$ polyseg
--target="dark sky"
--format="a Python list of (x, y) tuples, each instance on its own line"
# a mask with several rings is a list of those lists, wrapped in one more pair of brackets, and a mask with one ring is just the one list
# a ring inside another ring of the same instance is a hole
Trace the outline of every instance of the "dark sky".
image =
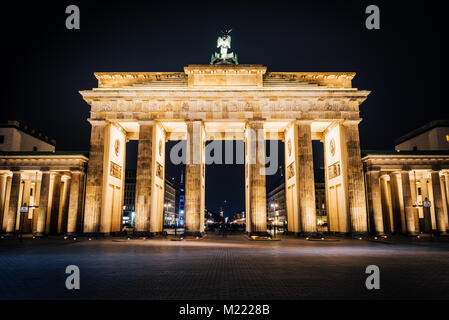
[[(443, 25), (446, 18), (439, 2), (429, 1), (415, 5), (409, 1), (275, 1), (263, 2), (223, 1), (196, 3), (192, 1), (177, 2), (172, 1), (118, 2), (108, 1), (34, 2), (30, 4), (17, 1), (2, 12), (2, 69), (5, 83), (2, 87), (1, 123), (13, 118), (56, 139), (58, 150), (88, 150), (90, 130), (88, 122), (89, 108), (77, 91), (96, 87), (95, 71), (182, 71), (185, 65), (208, 63), (215, 46), (219, 30), (227, 26), (233, 27), (232, 50), (238, 53), (240, 64), (265, 64), (269, 71), (353, 71), (358, 73), (353, 83), (354, 87), (373, 91), (361, 108), (361, 116), (364, 120), (360, 125), (361, 145), (363, 149), (392, 149), (394, 139), (431, 120), (449, 118), (449, 109), (442, 101), (442, 83), (440, 79), (447, 50), (442, 48), (447, 38)], [(208, 186), (207, 205), (213, 210), (218, 210), (220, 199), (230, 199), (230, 211), (243, 210), (243, 167), (210, 166), (207, 170), (208, 180), (221, 181), (213, 187)], [(81, 12), (81, 30), (70, 31), (65, 28), (65, 7), (70, 4), (79, 5)], [(372, 31), (365, 29), (365, 8), (370, 4), (379, 5), (381, 15), (381, 29)], [(177, 175), (177, 170), (171, 170), (168, 174)]]

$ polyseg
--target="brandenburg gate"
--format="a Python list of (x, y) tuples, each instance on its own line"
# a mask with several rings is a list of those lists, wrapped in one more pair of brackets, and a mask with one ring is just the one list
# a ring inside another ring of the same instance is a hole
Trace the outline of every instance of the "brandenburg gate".
[(204, 223), (205, 189), (205, 143), (209, 140), (243, 140), (245, 144), (245, 180), (247, 232), (266, 231), (266, 187), (265, 164), (261, 159), (265, 156), (265, 140), (283, 140), (285, 145), (285, 185), (288, 228), (291, 233), (316, 233), (316, 223), (312, 140), (319, 140), (324, 144), (326, 193), (330, 232), (363, 233), (368, 232), (364, 179), (361, 160), (358, 125), (360, 121), (359, 106), (369, 95), (369, 91), (362, 91), (352, 87), (354, 73), (338, 72), (267, 72), (267, 67), (259, 65), (211, 64), (186, 66), (183, 72), (117, 72), (95, 73), (99, 88), (79, 92), (90, 106), (91, 146), (87, 176), (84, 224), (84, 233), (108, 234), (120, 231), (124, 189), (125, 147), (128, 140), (138, 140), (136, 195), (136, 231), (142, 234), (162, 232), (164, 194), (165, 142), (169, 140), (186, 140), (185, 218), (186, 230), (190, 232), (202, 232)]

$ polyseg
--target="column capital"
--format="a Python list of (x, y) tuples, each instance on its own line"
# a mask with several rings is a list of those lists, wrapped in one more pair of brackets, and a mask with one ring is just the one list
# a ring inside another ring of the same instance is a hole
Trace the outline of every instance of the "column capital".
[(147, 126), (154, 125), (155, 123), (155, 121), (153, 120), (139, 120), (136, 122), (140, 125), (138, 126)]
[(389, 181), (390, 177), (390, 174), (387, 172), (386, 172), (382, 171), (384, 172), (380, 172), (380, 178), (383, 179), (388, 179)]
[(266, 119), (264, 118), (250, 118), (252, 119), (247, 119), (246, 124), (249, 125), (247, 124), (258, 123), (265, 123)]
[(186, 124), (198, 122), (202, 124), (203, 123), (205, 122), (201, 119), (185, 119), (185, 121), (184, 121)]
[(72, 175), (77, 174), (81, 174), (85, 172), (80, 168), (71, 168), (70, 170), (70, 174)]
[(61, 180), (64, 181), (71, 180), (71, 175), (63, 174), (61, 176)]
[(300, 119), (302, 120), (295, 120), (295, 124), (300, 125), (311, 125), (313, 121), (314, 120), (306, 120)]
[(362, 120), (363, 119), (355, 119), (351, 120), (344, 120), (340, 123), (344, 126), (354, 125), (358, 125)]
[(246, 123), (245, 122), (245, 127), (246, 129), (254, 127), (259, 127), (264, 125), (265, 121), (264, 119), (248, 119)]
[(106, 124), (106, 120), (104, 119), (93, 119), (89, 118), (88, 121), (92, 126), (105, 126)]

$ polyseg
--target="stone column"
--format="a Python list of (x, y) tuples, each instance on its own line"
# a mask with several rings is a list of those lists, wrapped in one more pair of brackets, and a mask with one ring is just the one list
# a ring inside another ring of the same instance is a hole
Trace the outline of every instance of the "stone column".
[(389, 184), (389, 175), (384, 174), (380, 176), (381, 188), (381, 197), (382, 209), (384, 224), (384, 232), (391, 233), (395, 232), (393, 213), (392, 207), (391, 194)]
[(43, 171), (42, 174), (41, 186), (39, 202), (38, 213), (35, 236), (41, 237), (45, 235), (47, 216), (48, 205), (50, 193), (50, 171)]
[(6, 185), (6, 189), (4, 206), (2, 220), (1, 219), (2, 225), (2, 233), (6, 233), (7, 225), (7, 219), (9, 208), (10, 198), (12, 182), (12, 176), (9, 175), (7, 178)]
[(368, 231), (367, 224), (367, 219), (364, 181), (363, 174), (363, 169), (361, 159), (360, 142), (359, 138), (358, 121), (347, 121), (344, 123), (347, 155), (347, 167), (348, 201), (351, 221), (352, 233), (365, 233)]
[(315, 187), (314, 179), (313, 156), (311, 130), (310, 121), (298, 121), (298, 164), (299, 194), (299, 202), (301, 218), (301, 231), (306, 233), (317, 232), (316, 219)]
[(447, 174), (448, 173), (442, 173), (444, 174), (440, 175), (440, 183), (441, 187), (442, 199), (443, 203), (442, 204), (444, 212), (446, 227), (447, 230), (449, 226), (449, 219), (448, 214), (449, 216), (448, 207), (448, 199), (447, 188), (445, 178)]
[(401, 232), (402, 233), (406, 233), (406, 222), (404, 205), (403, 198), (403, 193), (401, 176), (401, 172), (394, 172), (390, 174), (391, 195), (392, 197), (392, 204), (395, 220), (395, 232), (397, 233)]
[(438, 172), (433, 171), (431, 174), (433, 194), (434, 196), (434, 206), (436, 217), (436, 222), (438, 230), (438, 231), (441, 235), (445, 235), (446, 233), (446, 225), (443, 207), (442, 191), (441, 189), (439, 172), (437, 171)]
[(384, 224), (382, 212), (381, 194), (380, 181), (380, 171), (367, 171), (367, 188), (368, 196), (369, 212), (370, 218), (372, 218), (374, 222), (375, 232), (376, 234), (380, 235), (384, 234)]
[(79, 230), (77, 230), (77, 222), (81, 213), (80, 198), (82, 194), (81, 190), (82, 186), (81, 176), (82, 172), (80, 171), (72, 171), (71, 184), (68, 203), (68, 207), (67, 230), (67, 235), (76, 235)]
[(21, 185), (21, 171), (13, 171), (13, 173), (11, 185), (11, 189), (9, 203), (9, 207), (7, 212), (6, 221), (6, 230), (7, 234), (13, 234), (15, 230), (15, 225), (17, 217), (17, 212), (19, 208), (19, 197)]
[(406, 220), (407, 234), (411, 236), (417, 235), (415, 224), (415, 217), (417, 209), (413, 207), (414, 203), (413, 198), (414, 189), (410, 182), (409, 172), (402, 172), (401, 175), (403, 195), (405, 210), (406, 216)]
[(444, 175), (444, 183), (446, 187), (446, 203), (448, 210), (448, 220), (446, 220), (447, 225), (449, 226), (449, 172), (446, 172)]
[(87, 176), (86, 191), (84, 225), (84, 232), (89, 234), (94, 233), (98, 233), (100, 228), (100, 220), (102, 203), (103, 189), (104, 151), (105, 141), (104, 142), (105, 134), (105, 130), (106, 122), (102, 120), (89, 120), (92, 126), (91, 133), (90, 150)]
[[(433, 232), (431, 231), (436, 231), (436, 227), (437, 229), (435, 218), (433, 213), (431, 211), (435, 211), (429, 207), (422, 207), (423, 212), (424, 216), (424, 221), (426, 229), (426, 231)], [(428, 185), (427, 186), (428, 177), (422, 177), (420, 180), (422, 199), (423, 203), (427, 197), (427, 200), (432, 202), (432, 198), (433, 198), (429, 192)]]
[[(32, 221), (29, 217), (29, 213), (33, 209), (29, 208), (29, 212), (28, 213), (19, 213), (21, 214), (17, 217), (16, 224), (16, 230), (20, 230), (21, 229), (24, 234), (27, 234), (32, 232)], [(24, 175), (22, 177), (22, 184), (23, 186), (22, 191), (21, 204), (18, 205), (21, 206), (29, 206), (31, 205), (30, 201), (31, 195), (31, 186), (32, 182), (30, 178), (28, 176)]]
[[(8, 175), (6, 174), (0, 174), (0, 228), (3, 222), (3, 219), (6, 203), (7, 183), (8, 179)], [(1, 233), (1, 229), (0, 231)]]
[(266, 221), (267, 217), (266, 208), (266, 188), (265, 165), (265, 146), (263, 121), (249, 121), (247, 125), (247, 144), (246, 146), (247, 158), (249, 162), (248, 167), (248, 185), (250, 198), (249, 201), (249, 206), (250, 212), (248, 213), (250, 217), (250, 232), (266, 232), (267, 228)]
[(150, 223), (151, 197), (152, 189), (152, 179), (153, 175), (152, 168), (153, 156), (152, 152), (153, 138), (153, 132), (154, 122), (141, 122), (140, 126), (138, 148), (138, 155), (137, 162), (135, 206), (136, 210), (135, 224), (136, 232), (140, 235), (148, 235)]
[(62, 205), (59, 211), (58, 226), (58, 234), (64, 234), (67, 232), (68, 214), (69, 198), (71, 186), (71, 177), (66, 175), (62, 176), (63, 186), (61, 198), (61, 205)]
[(204, 161), (203, 157), (205, 145), (204, 136), (204, 129), (201, 121), (187, 121), (187, 145), (185, 191), (185, 221), (186, 231), (191, 232), (203, 232), (204, 221), (201, 221), (204, 215), (204, 211), (203, 198), (202, 194), (203, 192), (204, 165)]
[(47, 221), (46, 232), (49, 234), (57, 234), (58, 221), (59, 215), (60, 204), (61, 190), (61, 175), (58, 173), (52, 173), (53, 182), (51, 202), (51, 210), (47, 217)]
[(150, 234), (160, 234), (163, 230), (164, 208), (165, 172), (165, 133), (163, 128), (160, 123), (156, 122), (153, 128), (152, 165), (153, 178), (151, 190), (151, 202), (152, 206), (150, 212), (150, 219), (149, 228)]

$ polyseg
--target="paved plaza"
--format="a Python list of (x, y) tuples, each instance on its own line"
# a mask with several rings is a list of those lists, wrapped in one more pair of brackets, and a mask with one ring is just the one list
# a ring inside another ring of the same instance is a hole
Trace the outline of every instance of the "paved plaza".
[[(295, 238), (284, 238), (280, 241), (249, 241), (242, 235), (233, 235), (223, 238), (216, 235), (210, 235), (201, 240), (187, 241), (172, 241), (172, 238), (144, 240), (130, 240), (118, 238), (64, 240), (63, 238), (26, 239), (21, 243), (15, 239), (0, 239), (0, 299), (225, 299), (314, 299), (449, 298), (449, 242), (398, 238), (388, 243), (365, 240), (337, 239), (333, 241), (311, 241)], [(378, 265), (381, 273), (381, 290), (368, 291), (365, 286), (365, 268), (369, 265)], [(80, 268), (81, 290), (67, 290), (65, 286), (65, 268), (69, 265), (76, 265)]]

